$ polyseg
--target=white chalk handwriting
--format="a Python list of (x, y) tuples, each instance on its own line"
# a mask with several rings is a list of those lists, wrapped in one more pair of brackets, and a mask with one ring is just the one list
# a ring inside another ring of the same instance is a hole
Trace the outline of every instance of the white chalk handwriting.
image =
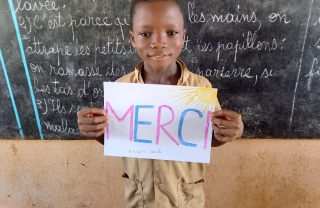
[(37, 73), (42, 73), (43, 74), (47, 72), (43, 70), (42, 66), (37, 64), (31, 63), (30, 64), (30, 68), (32, 72)]
[(318, 58), (314, 58), (311, 68), (309, 72), (305, 77), (308, 77), (307, 88), (310, 91), (311, 90), (312, 82), (315, 77), (320, 77), (320, 65), (318, 65)]
[(85, 106), (81, 104), (75, 104), (75, 102), (74, 102), (71, 104), (61, 101), (61, 99), (57, 98), (40, 98), (42, 99), (37, 99), (36, 104), (37, 104), (37, 108), (40, 110), (43, 115), (49, 114), (53, 112), (59, 114), (74, 114), (81, 110), (82, 109), (90, 107), (94, 106), (93, 105), (92, 101), (90, 102), (90, 106)]
[(102, 75), (102, 74), (99, 67), (85, 67), (77, 69), (73, 68), (66, 67), (54, 66), (50, 65), (50, 71), (49, 75), (54, 75), (64, 77), (62, 76), (87, 77), (101, 77)]
[(240, 5), (237, 5), (237, 9), (236, 7), (235, 10), (234, 14), (230, 13), (222, 14), (215, 14), (209, 13), (205, 14), (204, 12), (196, 13), (195, 12), (195, 3), (188, 2), (188, 19), (190, 23), (202, 23), (206, 22), (225, 23), (254, 23), (258, 22), (260, 26), (261, 22), (260, 21), (256, 15), (254, 11), (249, 14), (245, 14), (240, 11)]
[(18, 10), (23, 11), (23, 10), (28, 11), (38, 11), (45, 10), (49, 11), (54, 10), (59, 10), (60, 7), (56, 5), (56, 2), (51, 0), (41, 1), (27, 1), (17, 0), (17, 7), (15, 10), (16, 13)]
[(254, 80), (253, 86), (255, 86), (259, 80), (269, 79), (273, 77), (275, 77), (286, 76), (280, 72), (284, 71), (281, 69), (264, 68), (260, 74), (257, 74), (260, 70), (248, 68), (239, 67), (237, 68), (227, 68), (224, 66), (220, 67), (222, 68), (216, 68), (212, 69), (208, 68), (209, 69), (202, 70), (198, 68), (196, 72), (196, 73), (209, 79), (209, 80), (216, 79), (225, 79), (236, 78), (241, 79)]
[(42, 55), (46, 58), (50, 58), (51, 53), (52, 54), (56, 54), (57, 58), (58, 65), (60, 65), (60, 56), (71, 56), (72, 54), (69, 48), (69, 46), (62, 46), (57, 43), (52, 45), (53, 46), (48, 46), (42, 43), (38, 38), (34, 37), (33, 42), (25, 49), (25, 53), (29, 55), (31, 54)]
[(278, 49), (278, 46), (277, 39), (273, 37), (269, 40), (259, 40), (256, 31), (252, 33), (253, 32), (249, 31), (247, 33), (242, 35), (246, 38), (242, 40), (237, 39), (234, 41), (227, 42), (219, 41), (216, 49), (217, 55), (217, 61), (219, 61), (222, 52), (225, 51), (234, 51), (234, 63), (236, 63), (238, 54), (239, 51), (243, 51), (247, 50), (254, 51), (274, 51)]
[[(70, 8), (66, 9), (65, 5), (70, 3), (53, 0), (16, 0), (15, 11), (25, 48), (25, 52), (32, 78), (32, 85), (36, 98), (36, 105), (44, 118), (42, 122), (44, 129), (58, 134), (69, 135), (79, 134), (79, 130), (73, 127), (73, 120), (67, 120), (71, 115), (76, 116), (76, 112), (88, 106), (84, 105), (95, 106), (103, 97), (103, 90), (97, 82), (108, 81), (113, 81), (129, 72), (127, 60), (137, 55), (129, 40), (129, 20), (127, 13), (117, 14), (104, 9), (99, 13), (92, 10)], [(288, 34), (287, 30), (280, 31), (281, 29), (304, 24), (303, 20), (296, 22), (298, 18), (289, 10), (275, 7), (265, 8), (263, 12), (256, 6), (261, 4), (245, 4), (240, 1), (228, 4), (228, 9), (205, 8), (197, 1), (188, 1), (186, 7), (187, 34), (184, 38), (183, 53), (187, 53), (192, 59), (184, 61), (194, 64), (197, 73), (211, 80), (236, 81), (240, 80), (246, 86), (258, 87), (259, 84), (265, 86), (271, 81), (277, 81), (276, 77), (286, 76), (287, 70), (270, 61), (262, 62), (268, 64), (254, 65), (252, 61), (246, 65), (245, 60), (250, 60), (251, 56), (268, 59), (276, 54), (283, 56), (291, 49), (294, 34)], [(315, 87), (320, 76), (320, 69), (319, 58), (312, 57), (313, 62), (304, 74), (308, 91)], [(245, 116), (255, 116), (262, 110), (252, 106), (246, 107), (237, 107), (233, 110)], [(307, 42), (317, 53), (320, 49), (320, 38), (310, 30), (306, 30), (312, 34), (311, 45)], [(202, 63), (206, 66), (210, 64), (218, 64), (211, 68), (197, 69), (199, 62), (204, 57), (212, 63)], [(320, 19), (313, 16), (309, 25), (319, 28), (320, 24)], [(144, 153), (144, 150), (131, 149), (129, 153), (135, 154)], [(52, 115), (57, 116), (51, 120), (47, 119)], [(156, 149), (153, 153), (159, 153)], [(87, 100), (91, 99), (90, 105)]]
[(35, 75), (33, 81), (34, 93), (50, 94), (57, 95), (73, 95), (74, 93), (71, 87), (66, 83), (65, 85), (61, 84), (60, 83), (59, 81), (55, 79), (49, 83), (45, 84), (39, 83), (38, 79)]
[(128, 20), (125, 18), (116, 17), (115, 19), (107, 17), (109, 16), (101, 17), (95, 17), (91, 16), (83, 17), (79, 19), (74, 19), (74, 17), (70, 15), (69, 18), (70, 18), (69, 23), (70, 21), (69, 27), (71, 27), (73, 40), (75, 39), (75, 29), (79, 28), (80, 27), (88, 27), (92, 26), (97, 27), (110, 27), (114, 25), (116, 25), (120, 30), (122, 40), (126, 39), (124, 37), (123, 27), (125, 26), (129, 26)]
[(135, 52), (135, 50), (127, 43), (130, 41), (120, 41), (122, 40), (117, 37), (115, 38), (111, 38), (109, 35), (107, 38), (107, 42), (103, 44), (101, 45), (103, 46), (97, 46), (97, 43), (95, 43), (95, 53), (98, 54), (108, 55), (112, 54), (119, 55), (134, 54)]
[(277, 22), (282, 23), (282, 22), (286, 24), (291, 23), (289, 22), (291, 21), (287, 20), (287, 14), (271, 13), (269, 16), (269, 21), (272, 22)]
[(79, 134), (79, 129), (73, 128), (68, 126), (68, 122), (67, 119), (63, 118), (61, 119), (61, 123), (57, 124), (55, 124), (51, 122), (47, 121), (43, 121), (43, 125), (44, 124), (46, 129), (53, 132), (57, 133), (61, 133), (67, 135), (74, 135)]

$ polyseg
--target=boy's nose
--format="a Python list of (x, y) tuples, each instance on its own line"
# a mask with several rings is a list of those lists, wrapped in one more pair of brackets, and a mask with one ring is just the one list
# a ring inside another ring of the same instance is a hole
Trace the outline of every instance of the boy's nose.
[(168, 46), (167, 39), (167, 35), (165, 34), (155, 34), (152, 40), (151, 47), (154, 48), (164, 48)]

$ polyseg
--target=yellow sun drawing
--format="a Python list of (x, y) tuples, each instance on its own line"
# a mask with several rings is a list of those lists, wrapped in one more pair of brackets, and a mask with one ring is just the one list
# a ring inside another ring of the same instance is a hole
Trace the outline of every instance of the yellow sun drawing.
[(180, 105), (180, 107), (192, 107), (201, 110), (202, 112), (203, 113), (209, 110), (212, 111), (217, 99), (217, 89), (213, 88), (198, 88), (194, 87), (196, 88), (187, 88), (173, 89), (168, 91), (173, 92), (177, 94), (171, 97), (171, 98), (175, 99), (175, 103)]

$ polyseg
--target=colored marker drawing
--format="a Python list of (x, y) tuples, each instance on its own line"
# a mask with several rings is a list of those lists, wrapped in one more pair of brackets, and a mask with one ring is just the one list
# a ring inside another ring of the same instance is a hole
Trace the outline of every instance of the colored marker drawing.
[(214, 106), (216, 102), (217, 98), (217, 89), (213, 88), (197, 88), (196, 87), (192, 88), (172, 89), (168, 90), (168, 92), (169, 92), (177, 94), (171, 97), (171, 99), (172, 99), (179, 104), (180, 104), (181, 109), (187, 107), (196, 108), (200, 110), (204, 113), (207, 111), (212, 111), (212, 106)]
[(217, 99), (217, 89), (180, 86), (143, 84), (104, 82), (104, 99), (106, 114), (108, 118), (108, 123), (106, 126), (104, 143), (105, 155), (114, 156), (169, 160), (210, 163), (212, 129), (210, 113), (214, 110)]

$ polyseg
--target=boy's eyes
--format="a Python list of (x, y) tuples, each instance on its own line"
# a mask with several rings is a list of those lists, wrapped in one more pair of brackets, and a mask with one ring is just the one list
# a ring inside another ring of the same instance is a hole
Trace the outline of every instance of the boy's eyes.
[(177, 35), (179, 33), (176, 31), (171, 31), (167, 33), (169, 34), (167, 35), (172, 36)]
[[(147, 32), (140, 32), (139, 35), (143, 37), (147, 37), (151, 35), (151, 33)], [(176, 35), (180, 32), (175, 31), (170, 31), (166, 33), (170, 36), (172, 36)]]
[(146, 32), (140, 32), (139, 35), (143, 37), (147, 37), (150, 36), (150, 33)]

